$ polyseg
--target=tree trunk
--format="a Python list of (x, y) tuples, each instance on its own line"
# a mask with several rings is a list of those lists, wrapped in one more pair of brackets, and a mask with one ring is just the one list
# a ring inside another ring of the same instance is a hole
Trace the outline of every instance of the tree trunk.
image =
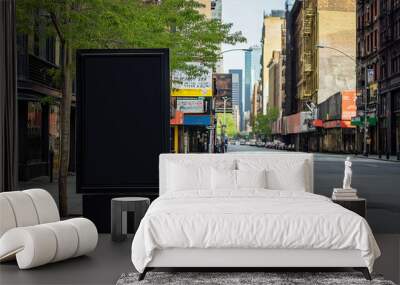
[(67, 180), (69, 164), (70, 140), (70, 117), (71, 109), (72, 87), (71, 63), (72, 61), (72, 50), (68, 43), (64, 43), (64, 49), (61, 71), (63, 80), (61, 105), (60, 114), (61, 133), (60, 150), (60, 162), (58, 179), (59, 193), (59, 208), (61, 217), (66, 217), (68, 214), (68, 197)]

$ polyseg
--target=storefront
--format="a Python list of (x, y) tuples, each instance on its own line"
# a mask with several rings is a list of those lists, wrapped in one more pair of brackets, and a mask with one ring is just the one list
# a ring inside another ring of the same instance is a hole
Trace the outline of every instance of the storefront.
[(202, 153), (210, 151), (210, 147), (213, 148), (214, 134), (212, 127), (212, 116), (208, 115), (201, 115), (185, 114), (179, 111), (175, 111), (175, 117), (170, 120), (171, 130), (172, 133), (171, 138), (172, 151), (176, 153)]
[(212, 119), (210, 115), (191, 115), (185, 114), (183, 124), (183, 142), (184, 140), (183, 151), (185, 153), (196, 153), (209, 152), (210, 138), (210, 131), (209, 127), (212, 123)]
[(322, 138), (322, 151), (326, 152), (343, 153), (354, 153), (355, 149), (355, 136), (356, 128), (352, 126), (350, 121), (335, 120), (333, 121), (325, 121), (323, 125), (324, 130)]

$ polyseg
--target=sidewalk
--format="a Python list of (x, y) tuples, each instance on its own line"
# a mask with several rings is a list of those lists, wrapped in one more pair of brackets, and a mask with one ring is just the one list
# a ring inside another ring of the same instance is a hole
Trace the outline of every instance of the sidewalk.
[[(33, 188), (42, 188), (48, 191), (52, 195), (58, 206), (58, 185), (56, 177), (51, 184), (48, 176), (42, 176), (33, 179), (29, 181), (18, 181), (18, 189), (23, 190)], [(68, 192), (68, 215), (82, 215), (82, 195), (76, 193), (76, 176), (75, 175), (71, 176), (68, 176), (67, 186)]]
[(400, 160), (397, 160), (397, 156), (392, 155), (388, 157), (390, 158), (388, 160), (386, 156), (387, 155), (382, 155), (380, 159), (379, 156), (374, 154), (370, 155), (367, 156), (367, 157), (361, 154), (360, 154), (355, 157), (360, 158), (369, 159), (385, 161), (396, 162), (400, 162)]

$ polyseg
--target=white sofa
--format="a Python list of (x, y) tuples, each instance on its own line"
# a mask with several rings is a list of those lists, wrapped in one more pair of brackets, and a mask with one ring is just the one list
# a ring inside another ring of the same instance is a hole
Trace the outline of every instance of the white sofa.
[(32, 189), (23, 191), (4, 192), (0, 193), (0, 262), (16, 259), (20, 269), (27, 269), (62, 260), (86, 254), (94, 250), (97, 244), (98, 239), (98, 235), (96, 227), (90, 220), (83, 218), (76, 218), (60, 221), (59, 213), (55, 202), (49, 193), (42, 189)]

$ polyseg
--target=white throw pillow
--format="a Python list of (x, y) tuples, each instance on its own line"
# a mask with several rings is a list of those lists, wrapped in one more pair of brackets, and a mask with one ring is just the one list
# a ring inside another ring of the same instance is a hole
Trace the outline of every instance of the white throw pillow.
[(211, 189), (211, 180), (210, 176), (211, 167), (190, 165), (180, 164), (174, 163), (170, 163), (168, 171), (169, 172), (168, 183), (168, 191), (178, 191), (206, 189)]
[(267, 188), (267, 171), (264, 169), (260, 170), (236, 170), (237, 188)]
[(254, 159), (241, 159), (237, 162), (239, 170), (254, 170), (267, 169), (267, 188), (273, 190), (302, 191), (306, 191), (308, 183), (311, 183), (307, 180), (308, 170), (309, 172), (307, 161), (302, 160), (300, 161), (294, 161), (290, 159), (283, 159), (277, 158), (276, 160), (268, 159)]
[(295, 162), (297, 163), (289, 162), (282, 162), (268, 169), (267, 175), (268, 187), (270, 189), (278, 190), (299, 191), (305, 192), (307, 183), (306, 178), (305, 166), (305, 162)]
[(236, 190), (236, 170), (230, 169), (222, 169), (212, 168), (211, 175), (212, 173), (212, 180), (211, 178), (212, 184), (212, 189), (215, 190)]

